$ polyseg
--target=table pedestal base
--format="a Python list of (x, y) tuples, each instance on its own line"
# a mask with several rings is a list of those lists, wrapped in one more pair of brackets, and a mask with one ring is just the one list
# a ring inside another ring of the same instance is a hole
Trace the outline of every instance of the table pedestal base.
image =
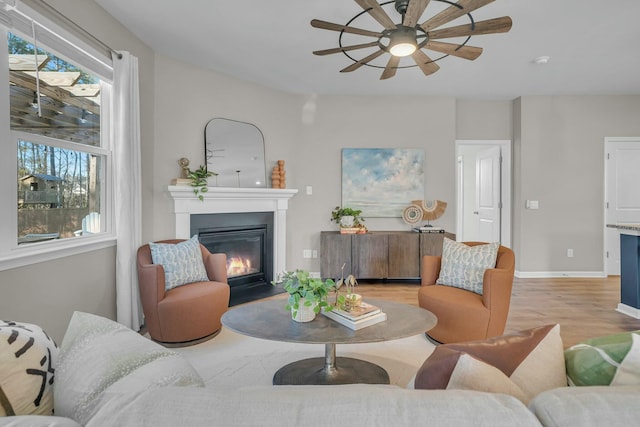
[(326, 344), (325, 357), (310, 358), (290, 363), (277, 371), (273, 378), (273, 385), (328, 385), (361, 383), (368, 384), (389, 384), (390, 380), (387, 372), (381, 366), (362, 360), (345, 357), (335, 357), (335, 344)]

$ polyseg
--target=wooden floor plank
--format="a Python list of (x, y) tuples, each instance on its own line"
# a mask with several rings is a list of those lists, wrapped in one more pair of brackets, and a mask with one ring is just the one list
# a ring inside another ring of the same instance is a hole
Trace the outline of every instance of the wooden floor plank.
[[(515, 279), (509, 313), (505, 333), (513, 332), (551, 323), (559, 323), (561, 327), (561, 334), (565, 348), (588, 338), (634, 330), (640, 330), (640, 320), (620, 313), (615, 310), (620, 300), (620, 276), (611, 276), (607, 278), (583, 278)], [(365, 297), (385, 299), (416, 305), (419, 283), (367, 283), (358, 285), (357, 292)]]

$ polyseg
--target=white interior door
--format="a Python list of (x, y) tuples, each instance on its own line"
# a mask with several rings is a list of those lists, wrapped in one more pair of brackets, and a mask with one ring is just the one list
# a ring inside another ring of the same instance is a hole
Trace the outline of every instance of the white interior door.
[(476, 210), (475, 212), (478, 218), (477, 228), (480, 241), (489, 242), (500, 242), (501, 224), (500, 218), (501, 212), (501, 151), (499, 146), (495, 146), (479, 152), (476, 157)]
[[(640, 138), (634, 139), (608, 138), (605, 143), (605, 224), (622, 223), (640, 223), (640, 192), (637, 187), (640, 182)], [(618, 229), (605, 228), (605, 266), (607, 275), (620, 275), (620, 245)]]

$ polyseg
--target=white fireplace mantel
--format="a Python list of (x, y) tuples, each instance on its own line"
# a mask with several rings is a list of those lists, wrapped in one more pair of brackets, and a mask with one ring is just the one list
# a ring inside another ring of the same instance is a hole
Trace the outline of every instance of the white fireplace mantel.
[(273, 250), (274, 260), (274, 274), (284, 271), (286, 267), (286, 212), (288, 208), (288, 201), (299, 191), (295, 189), (247, 188), (209, 187), (207, 192), (198, 193), (204, 197), (202, 201), (195, 195), (191, 186), (181, 185), (167, 187), (174, 204), (175, 224), (175, 238), (187, 240), (190, 236), (192, 214), (263, 212), (274, 212), (274, 246)]

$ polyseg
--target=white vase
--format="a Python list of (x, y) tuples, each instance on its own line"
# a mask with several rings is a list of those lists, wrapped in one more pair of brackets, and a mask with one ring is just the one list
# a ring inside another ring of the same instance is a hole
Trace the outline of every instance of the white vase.
[(305, 305), (305, 298), (301, 298), (299, 301), (299, 307), (297, 311), (293, 307), (291, 308), (292, 320), (299, 322), (308, 322), (314, 320), (316, 316), (314, 309), (317, 304), (318, 303), (314, 303), (309, 306)]
[(353, 217), (355, 216), (342, 216), (340, 219), (340, 226), (342, 227), (349, 228), (353, 227), (355, 218)]

